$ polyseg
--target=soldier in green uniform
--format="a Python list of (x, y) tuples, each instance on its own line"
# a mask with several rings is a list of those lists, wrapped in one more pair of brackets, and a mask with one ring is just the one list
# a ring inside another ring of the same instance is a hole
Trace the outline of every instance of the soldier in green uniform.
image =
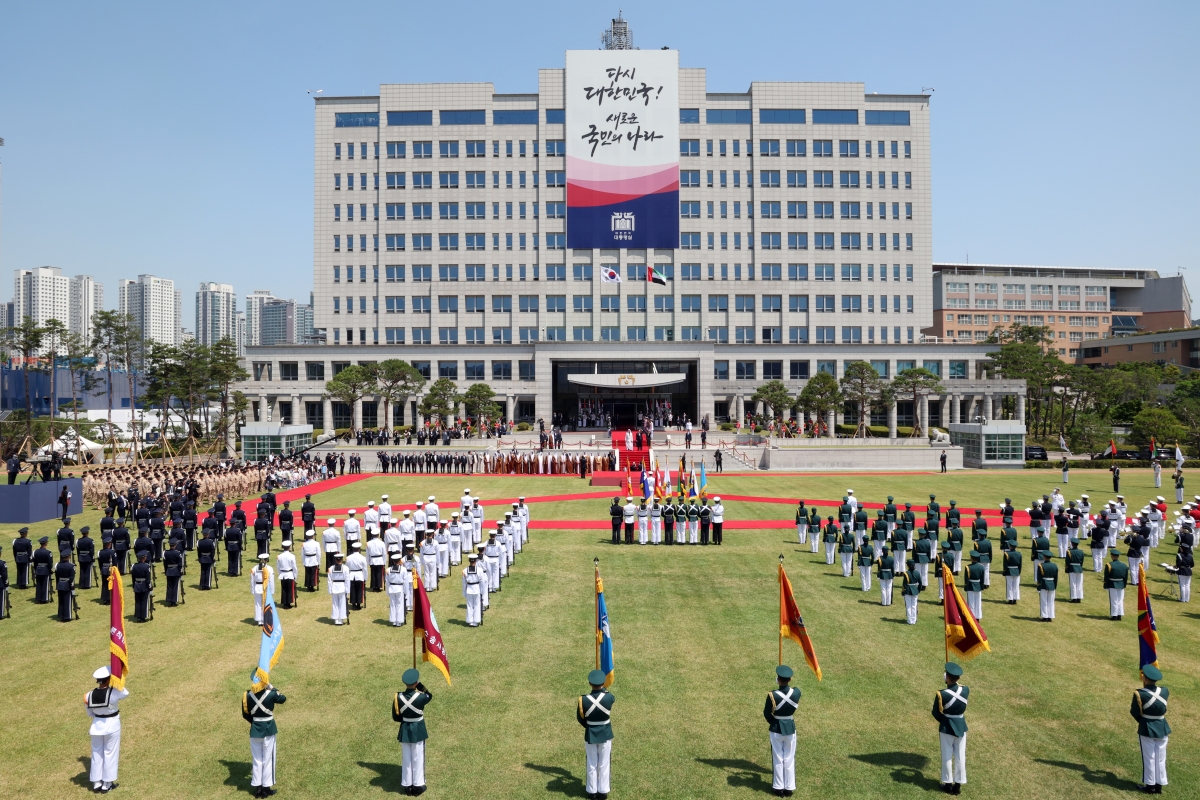
[(869, 591), (871, 587), (871, 571), (875, 561), (876, 553), (875, 548), (869, 540), (864, 539), (857, 549), (857, 562), (859, 569), (862, 591), (865, 592)]
[(975, 518), (971, 523), (971, 528), (972, 540), (976, 541), (980, 538), (979, 533), (988, 531), (988, 526), (987, 521), (983, 518), (981, 509), (976, 509), (975, 514)]
[(763, 711), (763, 715), (769, 726), (773, 766), (772, 793), (778, 797), (788, 797), (793, 795), (795, 788), (795, 763), (796, 731), (793, 717), (802, 693), (799, 688), (789, 686), (794, 671), (788, 666), (781, 665), (776, 668), (778, 688), (770, 692), (767, 696)]
[[(1018, 545), (1018, 532), (1012, 524), (1011, 518), (1006, 518), (1005, 524), (1001, 531), (1001, 542), (1008, 543), (1011, 549), (1015, 549)], [(1002, 549), (1005, 546), (1002, 544)]]
[(962, 571), (963, 546), (965, 538), (964, 533), (956, 521), (954, 525), (948, 525), (947, 540), (951, 542), (953, 547), (953, 571), (956, 576)]
[(392, 719), (400, 724), (398, 738), (402, 747), (402, 793), (411, 796), (418, 796), (426, 791), (424, 771), (425, 741), (429, 738), (424, 719), (424, 709), (433, 697), (420, 681), (419, 671), (415, 668), (406, 670), (401, 677), (406, 686), (405, 690), (396, 693), (392, 708)]
[(854, 514), (854, 527), (856, 542), (866, 541), (867, 537), (867, 530), (869, 519), (869, 515), (862, 506), (858, 506)]
[(699, 544), (699, 523), (701, 514), (700, 507), (695, 504), (695, 498), (690, 498), (686, 511), (688, 523), (688, 544), (692, 545)]
[(844, 527), (837, 534), (838, 550), (841, 562), (843, 577), (847, 578), (851, 576), (852, 568), (856, 549), (855, 542), (856, 537), (854, 531)]
[(940, 605), (944, 600), (943, 571), (949, 571), (953, 558), (953, 550), (950, 541), (941, 542), (940, 551), (935, 555), (934, 566), (934, 576), (938, 583), (938, 599)]
[(950, 500), (950, 506), (945, 515), (947, 528), (952, 528), (961, 527), (961, 511), (957, 508), (956, 500)]
[[(927, 516), (927, 528), (928, 522), (933, 521), (933, 530), (936, 531), (940, 528), (940, 504), (936, 503), (935, 495), (930, 494), (926, 512)], [(941, 534), (934, 533), (931, 537), (936, 541)]]
[(877, 518), (872, 525), (871, 534), (872, 544), (875, 549), (877, 555), (882, 547), (888, 543), (889, 533), (888, 525), (884, 518), (884, 514), (883, 510), (877, 510)]
[(1039, 552), (1040, 560), (1037, 565), (1036, 574), (1036, 584), (1039, 591), (1040, 601), (1040, 617), (1042, 621), (1049, 622), (1055, 618), (1055, 605), (1058, 574), (1058, 567), (1053, 562), (1049, 549)]
[(906, 569), (902, 577), (902, 594), (905, 603), (906, 621), (908, 625), (915, 625), (917, 621), (918, 605), (918, 597), (923, 588), (919, 574), (915, 567), (914, 559), (907, 559), (906, 564)]
[(909, 549), (912, 549), (913, 541), (913, 533), (915, 529), (915, 515), (912, 509), (912, 503), (905, 502), (905, 510), (901, 515), (901, 524), (908, 534), (908, 539)]
[(1070, 603), (1082, 603), (1084, 595), (1084, 561), (1086, 556), (1084, 552), (1079, 546), (1080, 540), (1076, 537), (1070, 537), (1070, 548), (1067, 552), (1065, 564), (1069, 582)]
[(1110, 619), (1120, 621), (1123, 617), (1125, 588), (1129, 579), (1129, 565), (1120, 561), (1120, 551), (1114, 547), (1110, 551), (1111, 561), (1105, 564), (1103, 572), (1103, 587), (1108, 591), (1110, 610)]
[(1006, 604), (1016, 604), (1020, 598), (1020, 580), (1023, 557), (1013, 541), (1012, 546), (1003, 548), (1003, 554), (1002, 569), (1005, 577), (1006, 587)]
[(966, 783), (966, 737), (968, 729), (964, 717), (968, 702), (969, 688), (958, 684), (963, 672), (962, 666), (952, 662), (947, 662), (944, 676), (946, 688), (936, 693), (931, 714), (939, 725), (941, 760), (941, 783), (943, 791), (948, 794), (960, 795), (962, 785)]
[[(271, 788), (275, 781), (277, 727), (274, 717), (275, 705), (286, 703), (286, 697), (269, 684), (262, 691), (247, 690), (242, 697), (242, 717), (251, 724), (249, 733), (252, 763), (251, 782), (253, 797), (264, 798), (277, 793)], [(251, 681), (256, 681), (256, 672), (251, 672)]]
[(578, 697), (576, 713), (578, 723), (585, 729), (586, 778), (585, 791), (587, 800), (606, 800), (610, 789), (610, 765), (612, 741), (614, 737), (611, 725), (611, 712), (616, 697), (604, 688), (606, 675), (602, 670), (596, 669), (589, 672), (588, 679), (591, 689), (589, 693)]
[(1038, 531), (1038, 534), (1033, 539), (1031, 543), (1031, 558), (1035, 563), (1040, 559), (1043, 554), (1050, 555), (1050, 540), (1044, 531)]
[(884, 508), (884, 518), (888, 525), (889, 533), (895, 529), (898, 518), (898, 511), (894, 501), (894, 497), (889, 495)]
[(826, 564), (830, 565), (834, 564), (834, 554), (837, 548), (837, 544), (841, 535), (841, 530), (834, 520), (833, 516), (827, 516), (827, 523), (823, 529), (822, 538), (825, 546)]
[(987, 531), (985, 527), (984, 529), (977, 531), (978, 537), (975, 541), (974, 548), (980, 555), (980, 562), (983, 567), (983, 584), (984, 588), (990, 588), (990, 565), (993, 560), (993, 546), (991, 540), (987, 538)]
[(892, 605), (893, 595), (893, 583), (895, 572), (895, 558), (889, 554), (889, 548), (885, 544), (880, 547), (876, 562), (881, 591), (881, 605), (886, 606)]
[(905, 563), (907, 559), (908, 543), (908, 532), (902, 528), (897, 526), (891, 530), (890, 538), (891, 550), (897, 567), (902, 567)]
[(982, 620), (982, 592), (984, 588), (984, 578), (986, 571), (980, 561), (981, 555), (979, 551), (971, 550), (969, 556), (971, 560), (965, 578), (965, 583), (968, 606), (976, 620)]
[(1138, 723), (1138, 733), (1143, 765), (1143, 779), (1142, 792), (1149, 794), (1161, 794), (1163, 786), (1167, 785), (1166, 755), (1168, 740), (1171, 729), (1166, 719), (1169, 689), (1155, 685), (1162, 679), (1162, 672), (1152, 664), (1146, 664), (1141, 668), (1142, 688), (1134, 692), (1129, 713)]
[(853, 506), (850, 505), (848, 496), (843, 496), (842, 503), (839, 507), (838, 514), (838, 521), (843, 530), (852, 529), (853, 523)]
[(928, 585), (928, 567), (935, 559), (934, 543), (929, 539), (926, 531), (922, 529), (914, 546), (914, 558), (922, 589)]
[(798, 543), (803, 544), (807, 542), (808, 514), (804, 500), (799, 500), (795, 515), (795, 522), (797, 527)]

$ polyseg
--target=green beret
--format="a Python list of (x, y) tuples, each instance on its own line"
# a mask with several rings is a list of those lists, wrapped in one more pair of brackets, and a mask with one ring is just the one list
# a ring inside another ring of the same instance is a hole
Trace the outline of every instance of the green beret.
[(419, 682), (420, 678), (418, 669), (410, 668), (403, 673), (402, 680), (405, 685), (414, 685)]
[(588, 681), (591, 686), (604, 686), (606, 679), (606, 673), (598, 669), (591, 670), (588, 675)]
[(1152, 681), (1157, 681), (1162, 680), (1162, 673), (1157, 667), (1152, 664), (1146, 664), (1141, 669), (1142, 674), (1148, 679)]
[(786, 665), (781, 665), (777, 667), (776, 672), (778, 678), (790, 680), (794, 675), (792, 668)]
[(959, 677), (963, 676), (963, 669), (959, 664), (952, 662), (946, 662), (944, 669), (945, 673), (950, 676)]

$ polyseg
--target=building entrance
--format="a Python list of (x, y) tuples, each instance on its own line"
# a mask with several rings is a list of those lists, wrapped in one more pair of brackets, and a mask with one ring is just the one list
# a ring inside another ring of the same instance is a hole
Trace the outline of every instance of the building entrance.
[(678, 362), (580, 361), (582, 362), (554, 362), (553, 404), (554, 422), (568, 430), (597, 430), (629, 428), (650, 420), (657, 429), (682, 424), (685, 420), (697, 421), (697, 362)]

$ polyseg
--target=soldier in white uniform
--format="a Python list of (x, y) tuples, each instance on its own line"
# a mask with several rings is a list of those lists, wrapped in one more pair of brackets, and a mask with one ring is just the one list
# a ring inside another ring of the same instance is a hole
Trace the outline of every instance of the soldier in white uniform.
[(523, 536), (522, 532), (523, 524), (517, 502), (513, 502), (511, 516), (509, 520), (513, 535), (513, 551), (514, 555), (521, 552), (523, 543)]
[(625, 544), (633, 544), (633, 530), (637, 517), (637, 507), (633, 502), (632, 496), (627, 496), (627, 502), (623, 508), (624, 540)]
[(320, 548), (315, 539), (315, 531), (307, 530), (304, 535), (305, 539), (301, 549), (302, 562), (305, 572), (305, 588), (309, 591), (316, 591), (319, 587), (320, 557)]
[(474, 523), (473, 529), (474, 543), (476, 545), (482, 544), (484, 520), (484, 510), (480, 503), (479, 498), (475, 497), (472, 501), (471, 513)]
[(440, 508), (435, 502), (435, 496), (430, 495), (425, 506), (425, 510), (428, 529), (436, 529), (437, 524), (440, 520)]
[(366, 606), (366, 582), (369, 565), (367, 558), (362, 554), (362, 544), (356, 541), (350, 544), (351, 553), (345, 560), (345, 565), (349, 572), (350, 580), (350, 593), (348, 601), (353, 610), (359, 610)]
[(387, 556), (387, 547), (381, 538), (376, 534), (369, 534), (365, 551), (369, 568), (369, 589), (374, 592), (381, 592), (384, 587), (384, 574), (386, 570), (388, 561)]
[(489, 593), (500, 591), (500, 562), (504, 557), (504, 548), (497, 540), (497, 534), (502, 532), (498, 525), (498, 530), (489, 534), (488, 540), (484, 548), (484, 562), (488, 578)]
[[(449, 536), (448, 565), (451, 567), (460, 564), (462, 549), (462, 528), (460, 522), (460, 512), (453, 512), (447, 530)], [(449, 568), (446, 573), (449, 574)]]
[(348, 517), (343, 525), (346, 548), (350, 549), (355, 542), (361, 542), (361, 523), (355, 518), (356, 512), (355, 508), (348, 511)]
[(92, 749), (89, 777), (92, 782), (94, 792), (106, 793), (117, 786), (121, 729), (118, 702), (128, 696), (129, 692), (124, 689), (115, 689), (110, 686), (111, 672), (107, 666), (98, 669), (92, 674), (98, 685), (95, 689), (85, 694), (85, 708), (92, 721), (89, 731)]
[(525, 503), (525, 496), (519, 496), (518, 503), (518, 510), (521, 520), (522, 543), (528, 542), (528, 534), (530, 517), (529, 508)]
[(474, 517), (466, 510), (460, 518), (461, 533), (460, 542), (460, 563), (474, 551), (475, 536), (474, 525)]
[(715, 545), (719, 545), (723, 544), (723, 536), (724, 508), (720, 497), (716, 495), (712, 509), (712, 540)]
[(459, 502), (460, 510), (461, 514), (465, 516), (470, 513), (473, 503), (474, 498), (472, 498), (469, 488), (465, 488)]
[(414, 594), (416, 578), (422, 569), (419, 554), (411, 544), (404, 544), (404, 552), (403, 567), (408, 574), (408, 578), (405, 591), (407, 608), (414, 608)]
[(281, 605), (286, 608), (294, 606), (296, 602), (297, 563), (295, 555), (291, 552), (292, 542), (285, 539), (281, 544), (283, 551), (276, 557), (276, 571), (280, 581), (280, 587)]
[(327, 521), (327, 529), (322, 533), (323, 547), (326, 557), (326, 568), (327, 572), (333, 565), (335, 560), (335, 555), (341, 551), (341, 543), (342, 539), (341, 534), (336, 527), (336, 520), (330, 517)]
[(415, 523), (412, 517), (412, 512), (408, 510), (402, 511), (402, 519), (399, 523), (398, 528), (400, 532), (400, 542), (402, 545), (406, 543), (411, 544), (415, 544)]
[(428, 591), (436, 591), (438, 579), (438, 546), (433, 537), (433, 531), (427, 531), (420, 549), (422, 566), (422, 578)]
[(446, 521), (442, 520), (439, 524), (437, 531), (434, 538), (438, 549), (437, 558), (439, 579), (448, 577), (450, 574), (450, 563), (449, 554), (450, 536), (448, 531)]
[(510, 567), (514, 561), (514, 555), (513, 530), (511, 516), (511, 512), (506, 512), (504, 522), (501, 529), (502, 533), (501, 537), (505, 552), (505, 557), (501, 562), (501, 577), (507, 577)]
[(273, 583), (273, 571), (269, 565), (270, 553), (266, 553), (258, 555), (258, 563), (250, 570), (250, 585), (254, 606), (254, 616), (256, 624), (263, 625), (263, 606), (265, 598), (266, 586)]
[(851, 516), (852, 522), (858, 509), (859, 503), (857, 499), (854, 495), (854, 489), (847, 489), (847, 501), (851, 508)]
[(368, 536), (379, 533), (379, 513), (375, 506), (374, 501), (368, 501), (368, 506), (364, 513), (363, 524), (368, 534)]
[(462, 593), (466, 603), (466, 624), (471, 627), (478, 627), (482, 621), (482, 595), (486, 593), (485, 589), (487, 578), (477, 564), (478, 558), (474, 553), (468, 556), (468, 565), (462, 572)]
[(427, 515), (425, 509), (424, 501), (417, 501), (415, 510), (412, 515), (412, 519), (414, 526), (415, 537), (414, 544), (418, 547), (424, 540), (424, 535), (427, 528)]
[(331, 597), (331, 617), (336, 625), (342, 625), (348, 622), (347, 601), (349, 582), (349, 573), (343, 562), (344, 555), (339, 551), (333, 554), (335, 564), (327, 571), (328, 585), (328, 592)]
[(391, 556), (391, 566), (385, 576), (386, 586), (389, 602), (389, 622), (395, 627), (404, 626), (406, 617), (406, 587), (411, 579), (408, 570), (404, 568), (401, 554), (395, 551)]
[(653, 545), (659, 545), (662, 540), (662, 508), (656, 497), (650, 507), (650, 520), (651, 534), (650, 538)]
[(392, 518), (391, 514), (392, 510), (391, 504), (388, 501), (388, 494), (383, 494), (378, 508), (381, 531), (385, 533), (391, 528)]
[(1093, 526), (1091, 512), (1092, 510), (1088, 494), (1083, 494), (1077, 505), (1077, 507), (1082, 516), (1083, 526), (1086, 531), (1090, 531)]

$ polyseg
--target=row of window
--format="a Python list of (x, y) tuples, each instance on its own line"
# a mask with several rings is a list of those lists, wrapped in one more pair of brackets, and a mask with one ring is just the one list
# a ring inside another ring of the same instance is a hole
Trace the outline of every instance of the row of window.
[[(1036, 295), (1053, 296), (1055, 292), (1055, 286), (1051, 284), (1029, 284), (1029, 294)], [(976, 294), (999, 294), (1000, 283), (974, 283), (974, 290)], [(945, 288), (947, 293), (968, 293), (971, 285), (966, 282), (958, 282), (946, 281)], [(1012, 284), (1003, 284), (1003, 293), (1007, 295), (1026, 295), (1026, 283), (1014, 283)], [(1077, 285), (1057, 285), (1058, 296), (1068, 296), (1079, 297), (1081, 293), (1081, 286)], [(1108, 297), (1108, 288), (1104, 286), (1084, 286), (1083, 293), (1088, 297)]]
[[(442, 189), (487, 189), (487, 171), (474, 171), (441, 171), (437, 173), (438, 187)], [(433, 188), (434, 175), (432, 171), (415, 171), (411, 173), (401, 172), (388, 172), (385, 177), (387, 190), (402, 190), (410, 187), (416, 190)], [(514, 185), (514, 171), (505, 171), (504, 188), (527, 188), (529, 180), (533, 188), (539, 188), (539, 171), (517, 171)], [(545, 186), (549, 188), (562, 188), (566, 186), (565, 170), (546, 170), (545, 175)], [(366, 191), (369, 185), (376, 190), (380, 189), (378, 173), (359, 173), (358, 188)], [(343, 173), (333, 173), (333, 187), (336, 192), (343, 189)], [(350, 191), (355, 190), (355, 173), (345, 173), (345, 188)], [(500, 171), (492, 171), (492, 188), (500, 188)], [(411, 174), (411, 184), (407, 180)]]
[[(781, 219), (785, 206), (788, 219), (807, 219), (809, 215), (809, 201), (786, 201), (786, 207), (783, 201), (759, 201), (759, 217), (765, 219)], [(740, 219), (742, 215), (742, 201), (707, 201), (707, 218), (714, 219), (719, 211), (719, 218), (729, 218), (732, 205), (732, 218)], [(862, 219), (863, 204), (856, 201), (843, 201), (839, 203), (840, 219)], [(816, 201), (811, 203), (814, 219), (835, 219), (835, 203), (831, 201)], [(680, 202), (680, 216), (685, 219), (701, 219), (701, 201), (685, 200)], [(901, 220), (901, 203), (894, 201), (891, 205), (891, 219)], [(865, 219), (874, 219), (876, 211), (874, 202), (867, 202)], [(904, 219), (913, 220), (913, 203), (904, 202)], [(887, 219), (887, 203), (881, 201), (878, 205), (878, 219)], [(746, 218), (754, 218), (754, 204), (748, 200), (745, 204)], [(337, 219), (337, 208), (335, 204), (335, 219)], [(367, 205), (362, 205), (364, 215)], [(498, 208), (499, 204), (494, 202), (493, 206)]]
[[(789, 157), (807, 157), (809, 153), (809, 139), (783, 139), (783, 148), (779, 139), (759, 139), (759, 156), (764, 157), (780, 157), (782, 151)], [(870, 139), (861, 143), (861, 149), (867, 159), (873, 157), (886, 158), (888, 153), (883, 140), (873, 143)], [(858, 158), (860, 153), (860, 142), (856, 140), (837, 140), (838, 156), (846, 158)], [(813, 139), (811, 151), (813, 157), (834, 157), (834, 140)], [(707, 139), (705, 143), (705, 152), (708, 157), (725, 157), (730, 152), (724, 139), (717, 140)], [(699, 139), (680, 139), (680, 157), (700, 157), (701, 148)], [(899, 158), (903, 144), (903, 158), (911, 158), (911, 141), (890, 141), (891, 158)], [(731, 151), (734, 157), (741, 156), (741, 140), (733, 139)], [(751, 138), (744, 141), (746, 156), (753, 154)]]
[[(784, 279), (784, 265), (778, 263), (746, 264), (745, 274), (741, 263), (733, 263), (731, 272), (727, 263), (717, 265), (707, 264), (707, 280), (743, 280), (743, 273), (748, 280), (779, 281)], [(566, 264), (529, 265), (506, 264), (503, 279), (525, 281), (530, 274), (535, 281), (540, 279), (543, 265), (546, 281), (566, 281)], [(438, 280), (442, 282), (457, 282), (462, 274), (467, 282), (482, 282), (487, 280), (488, 269), (486, 264), (466, 264), (462, 273), (457, 264), (438, 264)], [(404, 282), (409, 274), (413, 282), (432, 282), (434, 265), (411, 265), (411, 271), (404, 265), (385, 265), (384, 270), (385, 281), (389, 283)], [(839, 273), (836, 264), (814, 264), (812, 274), (813, 280), (819, 282), (836, 280)], [(810, 272), (808, 263), (790, 263), (785, 266), (788, 281), (809, 281)], [(863, 264), (840, 264), (840, 280), (857, 282), (864, 280)], [(679, 264), (682, 281), (702, 281), (703, 269), (700, 263)], [(645, 264), (627, 264), (627, 280), (631, 282), (646, 282), (649, 270)], [(592, 264), (574, 264), (571, 269), (575, 281), (591, 281), (594, 277)], [(652, 269), (670, 281), (675, 279), (675, 264), (657, 264)], [(914, 265), (906, 264), (903, 273), (905, 282), (914, 282)], [(343, 271), (341, 265), (333, 265), (332, 270), (334, 284), (342, 282)], [(873, 282), (876, 278), (876, 264), (866, 264), (866, 281)], [(888, 264), (879, 264), (878, 277), (880, 282), (888, 282)], [(901, 264), (892, 264), (891, 281), (901, 282)], [(346, 265), (344, 274), (346, 283), (354, 283), (354, 266)], [(492, 264), (492, 281), (501, 281), (501, 264)], [(367, 266), (358, 266), (359, 283), (368, 283)], [(371, 282), (379, 283), (380, 267), (371, 266)], [(605, 271), (620, 273), (618, 265), (604, 267)]]
[[(462, 142), (455, 140), (437, 141), (439, 158), (458, 158), (461, 152), (466, 158), (483, 158), (487, 156), (487, 140), (469, 140)], [(387, 159), (405, 159), (409, 157), (409, 141), (389, 141), (385, 143)], [(433, 159), (433, 141), (412, 141), (411, 146), (411, 159)], [(514, 149), (514, 140), (504, 140), (504, 156), (510, 158), (515, 155), (522, 158), (527, 156), (527, 140), (516, 140)], [(565, 156), (565, 142), (561, 139), (546, 140), (546, 156)], [(501, 140), (492, 140), (492, 157), (501, 158)], [(353, 160), (355, 156), (355, 143), (346, 143), (346, 160)], [(368, 159), (368, 143), (359, 142), (359, 159)], [(343, 148), (342, 143), (334, 143), (334, 160), (342, 160)], [(531, 143), (532, 157), (539, 157), (539, 140), (533, 139)], [(380, 155), (380, 143), (373, 143), (373, 158), (378, 159)]]
[(1014, 321), (1019, 324), (1041, 326), (1055, 324), (1057, 318), (1057, 324), (1078, 327), (1097, 327), (1102, 324), (1107, 326), (1110, 320), (1108, 316), (1099, 317), (1095, 316), (1038, 315), (980, 314), (946, 314), (946, 322), (955, 322), (957, 317), (957, 324), (989, 325), (1002, 322), (1006, 324)]
[[(602, 326), (597, 330), (590, 326), (574, 326), (569, 339), (566, 326), (517, 327), (516, 341), (521, 344), (560, 341), (588, 342), (593, 341), (616, 342), (620, 341), (639, 342), (648, 341), (648, 332), (652, 331), (652, 340), (662, 342), (707, 340), (717, 344), (784, 344), (784, 329), (779, 326), (734, 326), (732, 340), (727, 326), (710, 326), (706, 331), (700, 326), (657, 326), (650, 330), (647, 326), (626, 326), (623, 340), (620, 326)], [(839, 341), (836, 326), (818, 326), (812, 329), (802, 326), (787, 327), (787, 344), (875, 344), (901, 343), (902, 329), (907, 335), (907, 343), (915, 343), (915, 329), (911, 327), (842, 326)], [(489, 341), (486, 328), (481, 326), (461, 329), (457, 327), (437, 327), (437, 345), (486, 345)], [(385, 327), (384, 343), (391, 345), (430, 345), (434, 343), (432, 327)], [(513, 327), (492, 327), (490, 341), (494, 345), (514, 344)], [(341, 344), (341, 328), (333, 328), (333, 344)], [(354, 344), (354, 328), (346, 328), (346, 344)], [(360, 328), (359, 344), (367, 344), (365, 328)], [(372, 328), (373, 344), (379, 344), (378, 328)]]
[[(783, 250), (783, 232), (762, 232), (759, 236), (759, 245), (762, 250)], [(845, 232), (840, 234), (840, 250), (855, 251), (863, 249), (863, 234), (856, 232)], [(835, 232), (818, 232), (811, 235), (813, 250), (835, 250)], [(726, 232), (710, 232), (705, 235), (708, 250), (720, 249), (730, 250), (730, 235)], [(787, 239), (787, 250), (808, 250), (810, 238), (808, 233), (788, 232)], [(680, 237), (680, 250), (701, 250), (701, 234), (697, 232), (681, 232)], [(880, 251), (888, 251), (888, 233), (879, 233), (877, 241), (874, 233), (866, 233), (866, 251), (876, 250), (876, 240)], [(904, 250), (912, 252), (914, 244), (914, 234), (891, 233), (892, 250), (897, 251), (901, 249), (901, 236), (904, 236)], [(732, 250), (742, 250), (742, 233), (735, 231), (732, 235)], [(748, 233), (745, 238), (746, 249), (754, 250), (754, 236)]]
[[(759, 188), (808, 188), (810, 171), (812, 188), (834, 188), (834, 170), (759, 170)], [(838, 186), (843, 189), (874, 188), (887, 189), (889, 172), (883, 171), (843, 170), (838, 172)], [(754, 170), (706, 170), (705, 175), (706, 187), (741, 188), (744, 174), (745, 187), (753, 188)], [(701, 188), (701, 170), (680, 169), (680, 187), (685, 188)], [(890, 174), (890, 185), (892, 189), (900, 189), (901, 172), (893, 170)], [(904, 189), (912, 189), (912, 172), (905, 171), (903, 175)], [(495, 188), (499, 188), (498, 172), (494, 172)], [(538, 184), (534, 173), (534, 186)], [(510, 180), (507, 188), (513, 188)]]
[[(434, 110), (410, 110), (406, 111), (386, 111), (384, 118), (388, 127), (413, 127), (432, 126), (434, 122)], [(465, 110), (438, 110), (438, 124), (442, 126), (487, 125), (487, 109)], [(539, 113), (537, 109), (493, 109), (492, 114), (492, 125), (539, 125)], [(771, 109), (759, 108), (759, 124), (808, 124), (808, 109)], [(864, 124), (871, 126), (910, 126), (910, 114), (909, 110), (865, 110), (862, 115)], [(858, 109), (812, 109), (812, 124), (857, 125), (860, 117)], [(720, 109), (704, 108), (705, 124), (752, 124), (752, 109)], [(380, 127), (380, 112), (341, 112), (334, 115), (335, 128), (361, 127)], [(700, 124), (700, 108), (680, 108), (679, 118), (680, 124)], [(565, 109), (544, 109), (544, 124), (565, 124)]]
[[(758, 380), (758, 364), (762, 365), (761, 376), (763, 381), (783, 380), (783, 362), (770, 360), (735, 360), (732, 377), (737, 380)], [(811, 361), (792, 359), (789, 363), (788, 380), (807, 380), (810, 376)], [(950, 379), (965, 380), (968, 375), (969, 362), (957, 360), (948, 361), (947, 375)], [(725, 360), (714, 360), (714, 380), (731, 380), (730, 362)], [(838, 362), (834, 360), (816, 360), (816, 371), (838, 377)], [(891, 377), (889, 360), (869, 360), (868, 362), (882, 378)], [(943, 373), (941, 360), (925, 360), (921, 362), (923, 368), (940, 377)], [(913, 360), (896, 360), (895, 375), (916, 368), (917, 362)], [(845, 359), (843, 363), (843, 375), (845, 367), (862, 359)]]

